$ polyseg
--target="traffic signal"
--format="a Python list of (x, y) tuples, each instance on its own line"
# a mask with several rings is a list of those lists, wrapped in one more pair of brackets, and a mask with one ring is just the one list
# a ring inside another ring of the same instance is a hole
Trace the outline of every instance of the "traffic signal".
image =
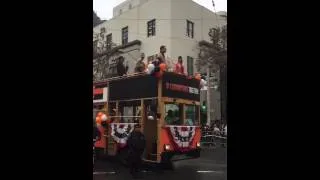
[(206, 125), (207, 121), (207, 110), (206, 103), (204, 100), (202, 107), (201, 105), (200, 116), (201, 125), (204, 126)]
[(207, 108), (206, 105), (206, 101), (204, 101), (201, 107), (201, 110), (202, 112), (206, 112)]

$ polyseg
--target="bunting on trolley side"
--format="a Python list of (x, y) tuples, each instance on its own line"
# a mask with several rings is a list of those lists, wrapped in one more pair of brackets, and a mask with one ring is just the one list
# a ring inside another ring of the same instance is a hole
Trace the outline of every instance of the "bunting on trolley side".
[(168, 127), (171, 134), (174, 142), (179, 150), (181, 151), (189, 149), (193, 140), (194, 139), (196, 126), (166, 126)]
[(134, 129), (134, 125), (137, 123), (111, 123), (111, 135), (114, 140), (118, 143), (119, 147), (123, 147), (126, 146), (128, 138)]

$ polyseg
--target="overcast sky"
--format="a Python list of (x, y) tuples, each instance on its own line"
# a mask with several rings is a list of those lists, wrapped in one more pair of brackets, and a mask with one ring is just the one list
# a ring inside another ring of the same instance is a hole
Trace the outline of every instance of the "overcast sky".
[[(103, 20), (112, 18), (113, 12), (113, 7), (117, 6), (119, 4), (125, 1), (126, 0), (93, 0), (93, 9), (102, 20), (103, 18)], [(215, 10), (218, 11), (227, 11), (227, 0), (214, 0), (215, 4)], [(213, 11), (214, 11), (214, 9), (212, 5), (212, 0), (192, 0), (203, 6)]]

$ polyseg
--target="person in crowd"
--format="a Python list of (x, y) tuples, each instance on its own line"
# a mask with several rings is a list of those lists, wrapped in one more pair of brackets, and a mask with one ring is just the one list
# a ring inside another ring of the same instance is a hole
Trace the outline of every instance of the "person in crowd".
[(127, 74), (128, 68), (128, 66), (125, 66), (124, 63), (124, 57), (122, 56), (120, 56), (117, 64), (117, 72), (118, 76), (122, 76), (126, 74)]
[(175, 66), (175, 73), (182, 74), (184, 74), (184, 68), (183, 63), (182, 56), (179, 56), (178, 58), (178, 62)]
[(213, 131), (214, 135), (220, 135), (220, 130), (217, 125), (218, 124), (214, 124), (213, 127)]
[(141, 57), (136, 64), (135, 71), (136, 73), (140, 73), (145, 71), (146, 67), (145, 63), (143, 62), (145, 58), (145, 54), (143, 53), (141, 53)]
[(134, 128), (134, 130), (130, 135), (127, 142), (129, 153), (128, 159), (129, 161), (130, 168), (130, 172), (134, 178), (138, 177), (138, 174), (141, 169), (142, 161), (142, 155), (145, 149), (146, 143), (145, 137), (143, 133), (141, 131), (141, 126), (138, 124), (136, 124)]

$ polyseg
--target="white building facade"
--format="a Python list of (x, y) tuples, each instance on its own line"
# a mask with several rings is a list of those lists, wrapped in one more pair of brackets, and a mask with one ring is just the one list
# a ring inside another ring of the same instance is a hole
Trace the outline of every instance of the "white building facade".
[[(227, 16), (226, 12), (220, 12), (216, 14), (204, 7), (190, 0), (128, 0), (113, 8), (113, 18), (93, 28), (94, 34), (100, 35), (93, 38), (95, 42), (99, 36), (103, 36), (101, 40), (111, 47), (110, 42), (115, 46), (121, 46), (136, 40), (139, 40), (141, 43), (134, 53), (125, 55), (126, 60), (131, 62), (127, 64), (134, 64), (139, 58), (140, 52), (144, 52), (147, 58), (152, 58), (155, 54), (159, 53), (159, 47), (164, 44), (167, 48), (166, 56), (172, 66), (177, 62), (178, 56), (182, 56), (185, 68), (185, 73), (192, 75), (197, 71), (195, 64), (199, 54), (199, 40), (211, 41), (208, 34), (209, 29), (227, 24)], [(129, 67), (129, 73), (133, 71), (134, 67)], [(122, 50), (125, 54), (128, 51)]]

